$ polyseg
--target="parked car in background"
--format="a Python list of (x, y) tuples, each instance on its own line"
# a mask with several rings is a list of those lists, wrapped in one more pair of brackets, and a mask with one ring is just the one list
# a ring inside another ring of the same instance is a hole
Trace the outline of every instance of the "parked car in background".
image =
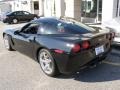
[(99, 32), (99, 31), (94, 29), (74, 20), (72, 21), (68, 21), (63, 19), (49, 18), (39, 18), (41, 19), (34, 20), (30, 22), (24, 26), (20, 29), (9, 29), (5, 31), (4, 30), (3, 36), (6, 49), (11, 50), (16, 50), (32, 58), (33, 58), (39, 62), (42, 70), (43, 70), (43, 72), (49, 76), (54, 76), (58, 74), (59, 72), (62, 73), (69, 73), (74, 72), (81, 69), (81, 68), (93, 65), (95, 65), (105, 59), (107, 55), (110, 51), (111, 45), (111, 43), (114, 38), (114, 33), (103, 32)]
[(24, 11), (14, 11), (16, 12), (11, 12), (7, 14), (5, 18), (3, 20), (4, 23), (10, 23), (8, 24), (14, 23), (15, 24), (21, 21), (28, 21), (39, 18), (38, 15), (29, 13), (30, 12)]

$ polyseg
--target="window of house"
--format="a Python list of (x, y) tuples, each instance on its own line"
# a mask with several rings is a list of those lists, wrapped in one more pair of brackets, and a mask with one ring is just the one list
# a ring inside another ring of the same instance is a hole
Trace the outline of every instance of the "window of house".
[(36, 1), (34, 3), (34, 10), (39, 10), (39, 3), (40, 2)]
[(88, 1), (88, 10), (92, 9), (91, 8), (91, 1)]

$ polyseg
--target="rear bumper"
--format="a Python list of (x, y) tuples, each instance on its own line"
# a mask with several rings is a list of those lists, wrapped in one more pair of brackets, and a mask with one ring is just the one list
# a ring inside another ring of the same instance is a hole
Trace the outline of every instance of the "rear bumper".
[(10, 19), (6, 18), (4, 20), (3, 18), (3, 23), (9, 23), (10, 21)]
[(3, 21), (2, 19), (3, 23), (7, 23), (7, 19), (3, 19)]
[(72, 55), (67, 54), (59, 55), (55, 55), (55, 60), (57, 64), (58, 68), (61, 73), (67, 74), (77, 71), (86, 66), (89, 66), (94, 63), (95, 64), (105, 59), (107, 55), (110, 51), (110, 48), (106, 49), (104, 53), (102, 53), (99, 55), (95, 55), (94, 49), (93, 51), (92, 49), (88, 51), (89, 50), (78, 53), (80, 54)]

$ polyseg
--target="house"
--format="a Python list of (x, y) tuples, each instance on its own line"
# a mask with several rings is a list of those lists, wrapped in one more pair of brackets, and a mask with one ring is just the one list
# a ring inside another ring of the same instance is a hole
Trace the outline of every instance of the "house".
[(3, 0), (2, 2), (9, 4), (11, 7), (10, 6), (10, 11), (15, 11), (22, 10), (27, 11), (32, 13), (37, 14), (40, 16), (44, 16), (48, 17), (52, 16), (59, 17), (63, 17), (61, 16), (76, 18), (74, 19), (80, 20), (81, 18), (81, 0)]
[[(4, 7), (2, 8), (6, 8), (3, 10), (9, 11), (15, 11), (22, 10), (30, 12), (35, 14), (39, 14), (39, 0), (4, 0), (0, 2), (0, 4)], [(5, 7), (8, 5), (10, 7)], [(9, 9), (10, 10), (8, 10), (8, 9)], [(1, 12), (2, 12), (2, 11), (1, 10)]]
[(0, 2), (0, 14), (3, 13), (11, 12), (11, 5), (8, 3), (1, 1)]
[(40, 7), (39, 14), (41, 15), (50, 17), (49, 16), (63, 17), (61, 16), (76, 18), (74, 19), (80, 20), (81, 15), (80, 11), (81, 13), (81, 6), (80, 8), (81, 4), (81, 0), (39, 0), (39, 9)]
[[(48, 17), (52, 16), (59, 17), (71, 17), (76, 19), (85, 23), (87, 22), (92, 23), (96, 23), (101, 22), (102, 18), (102, 1), (105, 1), (103, 0), (4, 0), (4, 2), (9, 3), (11, 7), (11, 11), (15, 11), (22, 10), (27, 11), (32, 13), (37, 14), (40, 16), (44, 16)], [(81, 18), (82, 16), (82, 20)]]
[[(102, 17), (102, 24), (104, 25), (106, 25), (109, 26), (107, 25), (111, 26), (111, 24), (113, 28), (114, 27), (117, 25), (120, 26), (120, 0), (109, 0), (109, 4), (108, 5), (107, 3), (108, 3), (108, 0), (103, 0), (103, 6), (102, 10), (103, 8)], [(107, 6), (106, 8), (106, 4), (107, 4)]]

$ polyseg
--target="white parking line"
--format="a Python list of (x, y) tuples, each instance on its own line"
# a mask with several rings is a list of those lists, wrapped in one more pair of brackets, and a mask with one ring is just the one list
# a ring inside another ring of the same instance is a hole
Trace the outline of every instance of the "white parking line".
[(120, 68), (120, 63), (116, 63), (108, 61), (103, 61), (103, 63), (112, 65), (117, 66), (119, 66)]

